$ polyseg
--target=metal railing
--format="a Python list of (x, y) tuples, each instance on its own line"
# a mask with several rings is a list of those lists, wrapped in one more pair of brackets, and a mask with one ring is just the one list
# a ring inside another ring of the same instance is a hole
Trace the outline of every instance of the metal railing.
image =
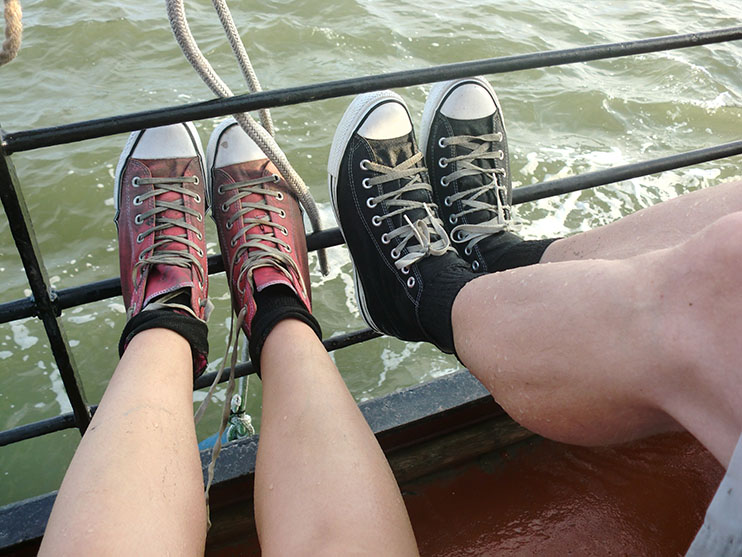
[[(121, 295), (120, 279), (114, 278), (56, 291), (51, 285), (34, 234), (31, 221), (11, 158), (15, 153), (187, 121), (218, 117), (240, 112), (290, 105), (398, 87), (404, 87), (477, 75), (501, 73), (613, 58), (717, 43), (742, 39), (742, 26), (704, 32), (480, 60), (281, 89), (52, 127), (13, 132), (0, 132), (0, 195), (32, 293), (30, 297), (0, 304), (0, 323), (37, 316), (43, 323), (55, 361), (71, 404), (72, 412), (0, 432), (0, 446), (75, 427), (83, 434), (96, 407), (88, 405), (73, 356), (59, 318), (64, 309)], [(518, 204), (731, 156), (742, 154), (742, 140), (661, 158), (517, 188), (513, 192), (513, 203)], [(376, 331), (365, 329), (327, 339), (323, 342), (328, 352), (381, 336)], [(338, 228), (308, 234), (307, 243), (310, 251), (342, 244), (343, 240)], [(210, 256), (209, 274), (224, 270), (220, 256)], [(254, 372), (251, 362), (236, 366), (236, 376), (243, 376)], [(196, 390), (212, 383), (215, 373), (203, 375), (195, 384)]]

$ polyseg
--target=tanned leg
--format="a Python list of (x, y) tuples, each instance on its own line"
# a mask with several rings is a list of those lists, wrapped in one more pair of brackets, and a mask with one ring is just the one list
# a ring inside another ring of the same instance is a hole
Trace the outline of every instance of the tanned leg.
[(285, 319), (271, 331), (262, 349), (263, 407), (261, 433), (256, 472), (255, 499), (257, 524), (263, 555), (343, 555), (398, 556), (417, 555), (416, 543), (398, 487), (381, 449), (332, 361), (314, 332), (299, 320)]
[(99, 407), (75, 454), (58, 494), (41, 547), (40, 555), (184, 555), (203, 555), (206, 532), (206, 518), (202, 476), (192, 412), (193, 365), (190, 345), (181, 336), (167, 329), (150, 329), (137, 334), (131, 341), (114, 373)]

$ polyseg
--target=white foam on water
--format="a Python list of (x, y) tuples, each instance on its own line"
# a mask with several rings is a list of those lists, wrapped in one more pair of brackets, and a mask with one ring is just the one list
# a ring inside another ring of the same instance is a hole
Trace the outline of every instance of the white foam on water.
[(39, 341), (38, 337), (32, 335), (26, 326), (23, 321), (19, 322), (15, 322), (11, 324), (11, 330), (13, 334), (13, 341), (18, 345), (21, 350), (27, 350), (36, 345)]
[[(50, 382), (50, 387), (55, 396), (55, 401), (59, 409), (59, 413), (67, 413), (73, 411), (70, 403), (60, 374), (56, 365), (52, 365), (53, 369), (48, 375)], [(44, 369), (39, 365), (40, 369)], [(39, 362), (40, 364), (44, 362)]]

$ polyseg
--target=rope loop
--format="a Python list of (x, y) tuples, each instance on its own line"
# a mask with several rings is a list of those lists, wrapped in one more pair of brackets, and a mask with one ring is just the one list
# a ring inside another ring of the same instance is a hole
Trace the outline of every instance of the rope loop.
[(15, 58), (21, 46), (22, 32), (22, 12), (19, 0), (4, 0), (5, 35), (5, 39), (0, 48), (0, 66), (6, 64)]

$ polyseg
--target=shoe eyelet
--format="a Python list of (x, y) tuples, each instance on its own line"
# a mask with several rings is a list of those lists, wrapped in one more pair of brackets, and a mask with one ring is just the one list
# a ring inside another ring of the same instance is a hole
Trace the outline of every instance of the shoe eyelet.
[(279, 201), (283, 201), (284, 199), (284, 195), (282, 192), (278, 192), (276, 195), (276, 199)]
[(367, 164), (371, 162), (367, 159), (363, 159), (360, 163), (360, 168), (363, 170), (368, 170)]
[(145, 258), (144, 253), (140, 253), (138, 257), (139, 262), (140, 261), (144, 261)]
[(197, 248), (197, 253), (198, 257), (203, 257), (204, 255), (204, 251), (199, 248)]
[(452, 202), (450, 197), (448, 196), (444, 198), (444, 204), (446, 207), (450, 207), (452, 206)]
[(230, 242), (230, 247), (235, 247), (237, 243), (237, 238), (235, 237), (236, 238), (232, 238)]
[(132, 201), (133, 205), (138, 206), (142, 204), (143, 202), (140, 196), (135, 196)]
[(405, 266), (400, 269), (402, 273), (406, 275), (409, 274), (410, 270), (408, 266)]
[(141, 214), (137, 214), (135, 217), (134, 222), (139, 225), (143, 224), (143, 218)]
[(454, 240), (459, 241), (463, 241), (464, 239), (464, 233), (459, 230), (458, 232), (457, 230), (454, 236)]
[(445, 157), (441, 157), (438, 162), (439, 167), (444, 168), (446, 168), (448, 165), (448, 161)]
[(131, 185), (136, 188), (140, 186), (140, 178), (135, 176), (135, 177), (132, 178)]
[(503, 160), (505, 156), (504, 151), (500, 150), (498, 153), (498, 156), (499, 160)]
[(377, 227), (381, 225), (382, 223), (382, 219), (378, 215), (374, 215), (371, 220), (373, 225)]
[(200, 183), (200, 178), (198, 176), (194, 176), (194, 185), (199, 185)]
[(276, 174), (273, 174), (272, 176), (274, 184), (280, 181), (280, 176)]
[(401, 255), (401, 253), (396, 250), (396, 248), (391, 250), (390, 254), (393, 260), (394, 260), (398, 259)]
[(202, 200), (201, 196), (197, 194), (194, 199), (195, 203), (200, 204)]
[[(144, 239), (142, 235), (143, 234), (138, 234), (136, 239), (136, 243), (139, 244), (141, 244), (142, 243)], [(141, 257), (140, 258), (141, 260)]]
[(196, 218), (197, 222), (199, 222), (199, 223), (203, 221), (203, 215), (199, 214), (198, 214)]
[(228, 230), (231, 230), (233, 228), (233, 224), (232, 222), (228, 222), (225, 224), (225, 228)]
[(416, 282), (414, 277), (409, 277), (407, 281), (407, 284), (408, 288), (412, 288), (414, 287)]
[(279, 213), (279, 217), (283, 219), (285, 219), (287, 215), (286, 211), (285, 210), (281, 210)]
[(445, 137), (441, 137), (438, 142), (438, 146), (442, 148), (446, 148), (448, 145), (448, 144)]
[(229, 207), (225, 202), (223, 205), (222, 203), (221, 209), (223, 212), (227, 212), (229, 208)]
[(289, 234), (288, 228), (284, 227), (282, 229), (282, 233), (284, 236), (288, 236)]
[(473, 271), (478, 271), (480, 267), (480, 265), (478, 261), (474, 261), (471, 266)]
[(377, 206), (377, 202), (374, 201), (374, 198), (368, 198), (366, 204), (368, 208), (374, 208)]
[(286, 252), (290, 254), (292, 253), (292, 249), (291, 246), (287, 246), (286, 248)]
[(390, 241), (389, 237), (387, 233), (383, 233), (385, 234), (382, 234), (381, 239), (382, 244), (386, 244), (385, 245), (390, 243)]
[(466, 247), (464, 250), (465, 255), (471, 255), (472, 251), (473, 250), (469, 247)]
[(440, 182), (441, 186), (443, 187), (447, 187), (449, 183), (448, 179), (445, 175), (444, 177), (441, 177)]
[(224, 194), (223, 186), (221, 185), (220, 184), (217, 188), (217, 193), (221, 195), (222, 194)]
[(370, 180), (369, 178), (365, 178), (362, 180), (362, 184), (363, 188), (368, 189), (372, 188), (373, 186), (369, 184)]
[(203, 236), (199, 231), (198, 233), (197, 231), (196, 236), (199, 241), (201, 241), (203, 240)]
[(458, 217), (455, 215), (450, 215), (449, 220), (450, 223), (452, 224), (456, 224), (458, 220)]

